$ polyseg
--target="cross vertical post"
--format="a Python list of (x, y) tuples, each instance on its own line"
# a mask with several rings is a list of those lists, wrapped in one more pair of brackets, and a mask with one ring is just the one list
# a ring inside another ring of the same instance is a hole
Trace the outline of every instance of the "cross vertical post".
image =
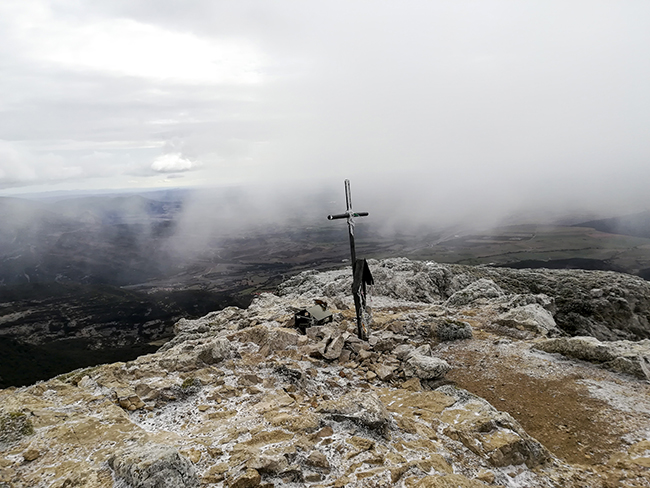
[[(359, 281), (358, 285), (361, 286), (361, 281), (365, 271), (359, 267), (367, 267), (364, 260), (357, 263), (355, 246), (354, 231), (355, 222), (353, 218), (368, 216), (368, 212), (353, 212), (350, 186), (350, 182), (347, 178), (344, 183), (345, 187), (346, 203), (346, 212), (341, 214), (328, 215), (329, 220), (341, 219), (345, 218), (348, 224), (351, 260), (353, 275), (353, 292), (356, 312), (357, 326), (357, 334), (360, 339), (366, 340), (366, 333), (363, 322), (363, 308), (365, 308), (365, 284), (363, 284), (363, 297), (359, 297), (359, 291), (355, 289), (355, 282)], [(368, 280), (372, 280), (371, 275)]]

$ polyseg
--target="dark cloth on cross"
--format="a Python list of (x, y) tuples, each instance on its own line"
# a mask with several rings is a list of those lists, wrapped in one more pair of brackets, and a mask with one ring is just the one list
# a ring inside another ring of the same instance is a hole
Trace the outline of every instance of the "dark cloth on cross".
[(366, 259), (357, 259), (354, 264), (354, 268), (352, 289), (355, 306), (357, 311), (358, 323), (358, 337), (364, 339), (367, 337), (367, 324), (363, 323), (362, 316), (361, 318), (362, 312), (366, 310), (367, 305), (366, 300), (367, 295), (366, 286), (374, 284), (374, 280), (368, 265)]

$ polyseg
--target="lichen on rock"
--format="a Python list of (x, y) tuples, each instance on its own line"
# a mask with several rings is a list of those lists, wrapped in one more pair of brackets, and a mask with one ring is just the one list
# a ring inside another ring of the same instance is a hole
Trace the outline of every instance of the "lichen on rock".
[(9, 446), (25, 437), (33, 434), (34, 430), (33, 423), (25, 413), (16, 411), (4, 411), (0, 409), (0, 449), (4, 449)]

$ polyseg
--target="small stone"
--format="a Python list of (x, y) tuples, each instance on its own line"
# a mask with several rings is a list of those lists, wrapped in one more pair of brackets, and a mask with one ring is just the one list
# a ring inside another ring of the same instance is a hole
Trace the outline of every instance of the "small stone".
[(29, 449), (22, 453), (22, 455), (25, 461), (30, 462), (38, 458), (41, 454), (39, 450), (33, 448), (29, 448)]
[(495, 474), (491, 471), (483, 470), (482, 469), (476, 477), (479, 480), (487, 483), (490, 484), (494, 483), (495, 479)]
[(376, 378), (377, 376), (377, 374), (371, 371), (368, 371), (366, 374), (366, 379), (368, 380), (372, 380)]
[(267, 454), (269, 453), (256, 456), (250, 459), (246, 464), (247, 468), (251, 468), (256, 470), (261, 473), (273, 473), (275, 474), (284, 472), (289, 466), (288, 462), (285, 456), (279, 453), (273, 454)]
[(328, 469), (330, 468), (330, 464), (326, 456), (322, 453), (318, 451), (313, 451), (306, 460), (306, 462), (308, 465), (320, 468)]
[(393, 352), (397, 358), (397, 359), (401, 360), (405, 360), (412, 351), (413, 353), (413, 348), (410, 346), (406, 344), (401, 344), (395, 348)]
[(136, 407), (134, 408), (136, 409), (144, 408), (145, 404), (137, 395), (133, 395), (129, 397), (130, 404)]
[(365, 360), (370, 358), (374, 356), (375, 354), (369, 351), (361, 349), (358, 354), (358, 355), (361, 360)]
[(314, 435), (318, 438), (322, 438), (331, 437), (334, 433), (334, 432), (331, 426), (325, 426)]
[(254, 469), (250, 468), (240, 476), (235, 479), (229, 486), (232, 488), (253, 488), (259, 486), (261, 481), (261, 477), (258, 471)]
[(362, 437), (358, 436), (354, 436), (347, 440), (347, 442), (362, 451), (366, 451), (372, 449), (375, 443), (375, 442), (369, 439)]
[(187, 449), (189, 450), (185, 450), (181, 451), (181, 454), (185, 456), (188, 459), (194, 464), (197, 464), (200, 460), (202, 456), (202, 452), (196, 449)]
[(252, 374), (246, 374), (242, 377), (250, 383), (253, 384), (257, 384), (262, 382), (262, 379), (257, 376), (258, 375)]
[(335, 481), (333, 485), (334, 488), (342, 488), (348, 485), (350, 481), (349, 477), (343, 476)]
[(333, 360), (338, 359), (342, 352), (344, 344), (344, 339), (342, 335), (338, 335), (330, 341), (326, 339), (322, 341), (319, 345), (319, 350), (324, 358), (329, 360)]
[(388, 381), (392, 379), (395, 368), (391, 366), (383, 365), (384, 364), (375, 366), (375, 372), (381, 381)]
[(402, 382), (401, 388), (411, 391), (421, 391), (422, 389), (421, 383), (419, 378), (415, 377), (414, 377), (403, 383)]
[(144, 407), (145, 403), (136, 395), (131, 395), (118, 398), (118, 404), (123, 408), (130, 411), (133, 411)]
[(212, 447), (208, 447), (207, 450), (208, 454), (213, 458), (219, 457), (223, 455), (223, 450), (220, 448)]
[(344, 349), (341, 353), (338, 360), (339, 360), (340, 363), (345, 363), (349, 361), (351, 355), (351, 351), (346, 349)]

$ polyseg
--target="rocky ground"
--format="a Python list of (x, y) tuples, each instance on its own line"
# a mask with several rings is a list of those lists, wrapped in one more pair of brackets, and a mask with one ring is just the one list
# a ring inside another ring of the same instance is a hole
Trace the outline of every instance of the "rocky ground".
[[(179, 320), (175, 338), (156, 353), (130, 361), (81, 370), (27, 387), (0, 390), (0, 487), (254, 487), (258, 486), (543, 487), (587, 487), (650, 486), (650, 385), (647, 377), (650, 340), (601, 342), (594, 338), (570, 337), (555, 320), (559, 313), (556, 297), (533, 290), (508, 290), (509, 274), (500, 282), (468, 268), (459, 273), (444, 266), (398, 259), (370, 263), (378, 285), (373, 289), (371, 334), (367, 342), (356, 339), (348, 270), (301, 274), (281, 285), (277, 295), (263, 294), (246, 310), (230, 307), (197, 320)], [(608, 283), (622, 292), (612, 298), (621, 311), (634, 300), (629, 313), (621, 313), (614, 328), (626, 332), (625, 323), (639, 324), (643, 304), (635, 295), (640, 292), (612, 279), (613, 274), (593, 272), (574, 293), (600, 301), (600, 310), (610, 310)], [(334, 313), (333, 323), (308, 329), (304, 336), (292, 327), (294, 311), (313, 304), (314, 299), (326, 300)], [(606, 318), (584, 315), (600, 327)]]

